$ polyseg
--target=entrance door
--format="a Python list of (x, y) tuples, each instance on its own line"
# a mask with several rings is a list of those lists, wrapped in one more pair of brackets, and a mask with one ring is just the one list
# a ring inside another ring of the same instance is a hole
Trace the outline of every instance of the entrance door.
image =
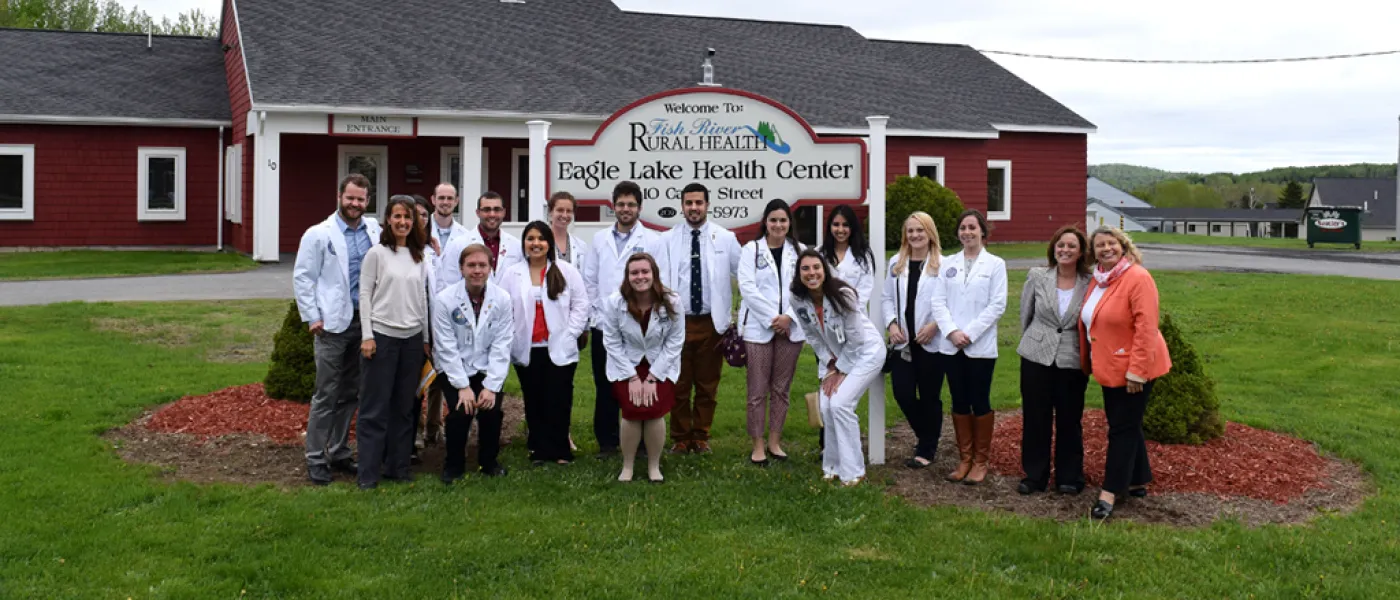
[(524, 223), (529, 221), (529, 158), (528, 149), (515, 147), (512, 151), (512, 209), (507, 216), (508, 221), (511, 214), (515, 216), (513, 220)]
[(387, 203), (387, 184), (386, 179), (388, 171), (387, 146), (364, 146), (342, 145), (339, 148), (339, 180), (354, 172), (363, 175), (369, 180), (371, 187), (368, 196), (368, 204), (364, 214), (373, 216), (382, 223), (384, 220), (382, 212)]

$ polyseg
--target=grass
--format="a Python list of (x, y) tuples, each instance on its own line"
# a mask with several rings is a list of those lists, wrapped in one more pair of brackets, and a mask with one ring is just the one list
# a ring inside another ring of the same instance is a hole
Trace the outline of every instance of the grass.
[[(75, 304), (0, 309), (0, 551), (0, 597), (129, 598), (240, 597), (758, 597), (1228, 597), (1391, 597), (1400, 592), (1394, 572), (1400, 561), (1400, 443), (1394, 433), (1400, 429), (1400, 282), (1254, 274), (1158, 273), (1162, 298), (1217, 379), (1227, 419), (1304, 436), (1328, 451), (1359, 462), (1374, 478), (1379, 492), (1351, 516), (1322, 515), (1309, 525), (1248, 528), (1229, 521), (1192, 531), (1122, 522), (1065, 524), (957, 507), (917, 508), (870, 485), (846, 490), (824, 484), (808, 453), (817, 445), (800, 400), (793, 404), (785, 438), (793, 461), (761, 470), (746, 466), (742, 373), (726, 366), (715, 430), (715, 455), (664, 458), (666, 485), (615, 484), (615, 465), (584, 458), (570, 467), (529, 469), (519, 443), (503, 452), (511, 476), (500, 480), (471, 479), (449, 490), (430, 478), (365, 494), (343, 484), (285, 492), (266, 486), (165, 484), (152, 467), (126, 464), (97, 436), (153, 405), (262, 378), (264, 362), (210, 361), (281, 321), (284, 301), (135, 304)], [(1013, 269), (1011, 303), (1002, 325), (993, 400), (998, 409), (1018, 406), (1014, 319), (1024, 271)], [(591, 451), (591, 385), (586, 361), (578, 370), (573, 432), (584, 453)], [(816, 385), (809, 351), (793, 390), (797, 397)], [(899, 421), (898, 409), (888, 402), (889, 422)], [(890, 448), (893, 463), (909, 449)]]
[(83, 278), (113, 276), (172, 274), (176, 273), (241, 271), (256, 268), (259, 264), (246, 256), (230, 252), (69, 250), (46, 252), (14, 252), (0, 253), (0, 280), (29, 280)]
[[(1132, 232), (1131, 236), (1135, 242), (1144, 243), (1224, 246), (1295, 249), (1300, 250), (1310, 250), (1305, 239), (1285, 238), (1233, 237), (1226, 235), (1214, 235), (1210, 236), (1169, 233), (1141, 232)], [(1381, 253), (1400, 252), (1400, 242), (1390, 241), (1363, 241), (1360, 253)], [(1318, 243), (1312, 250), (1344, 251), (1359, 252), (1351, 245), (1324, 243)]]

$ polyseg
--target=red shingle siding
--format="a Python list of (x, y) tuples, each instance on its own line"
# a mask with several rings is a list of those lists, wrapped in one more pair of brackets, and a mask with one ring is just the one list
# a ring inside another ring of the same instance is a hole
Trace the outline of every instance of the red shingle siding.
[(229, 237), (227, 243), (243, 253), (252, 253), (253, 200), (253, 138), (245, 135), (247, 114), (251, 107), (251, 99), (244, 64), (243, 50), (239, 41), (239, 25), (235, 18), (232, 0), (224, 0), (221, 41), (229, 50), (224, 53), (225, 70), (232, 117), (232, 139), (243, 142), (242, 199), (241, 224), (228, 224)]
[[(0, 221), (0, 246), (163, 245), (214, 245), (218, 239), (214, 221), (218, 211), (218, 170), (220, 163), (217, 129), (48, 125), (0, 125), (0, 144), (34, 144), (35, 153), (35, 200), (33, 221)], [(137, 222), (138, 147), (183, 147), (186, 151), (186, 217), (185, 221)]]

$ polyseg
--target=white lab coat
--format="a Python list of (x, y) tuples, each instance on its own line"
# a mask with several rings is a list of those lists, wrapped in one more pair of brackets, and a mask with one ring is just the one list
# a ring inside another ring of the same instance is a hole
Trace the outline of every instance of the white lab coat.
[[(448, 241), (449, 245), (452, 241), (469, 234), (470, 230), (454, 219), (451, 227)], [(430, 215), (430, 221), (428, 228), (432, 239), (438, 241), (440, 245), (445, 247), (440, 238), (439, 229), (434, 217)], [(460, 256), (460, 250), (457, 256), (451, 257), (451, 261), (456, 264)]]
[[(342, 333), (350, 326), (354, 311), (349, 278), (349, 253), (342, 230), (334, 214), (324, 221), (308, 228), (301, 238), (293, 271), (293, 290), (301, 320), (309, 324), (322, 320), (325, 331), (332, 333)], [(377, 244), (381, 233), (381, 225), (372, 218), (362, 217), (372, 247)]]
[(613, 293), (619, 291), (626, 279), (625, 268), (626, 262), (633, 254), (641, 252), (650, 253), (659, 263), (662, 259), (660, 252), (660, 234), (637, 223), (634, 228), (630, 237), (620, 250), (617, 246), (612, 227), (596, 232), (591, 243), (588, 247), (588, 258), (582, 266), (583, 276), (588, 289), (588, 296), (594, 308), (594, 315), (600, 315), (603, 311), (608, 297)]
[(500, 286), (487, 281), (480, 317), (473, 311), (465, 282), (446, 288), (434, 298), (432, 316), (434, 363), (436, 369), (443, 373), (454, 388), (467, 390), (471, 377), (484, 372), (483, 388), (499, 393), (508, 374), (514, 337), (513, 319), (510, 295)]
[[(572, 233), (568, 234), (569, 241), (570, 259), (563, 261), (570, 263), (582, 273), (584, 263), (587, 259), (588, 255), (587, 253), (588, 247), (580, 238)], [(556, 256), (559, 256), (558, 247), (556, 243)]]
[[(447, 246), (443, 248), (442, 257), (438, 263), (434, 294), (439, 293), (442, 289), (462, 281), (461, 269), (457, 259), (465, 248), (472, 244), (485, 244), (479, 229), (468, 229), (464, 235), (453, 234)], [(502, 279), (502, 274), (512, 266), (524, 261), (521, 239), (501, 229), (496, 266), (490, 277), (490, 281), (499, 284)]]
[[(818, 375), (823, 378), (827, 375), (827, 365), (834, 357), (839, 371), (848, 375), (880, 372), (885, 361), (886, 349), (883, 337), (864, 311), (858, 306), (852, 311), (840, 314), (830, 298), (823, 298), (824, 327), (819, 326), (815, 309), (811, 300), (794, 295), (789, 313), (802, 328), (807, 342), (811, 345), (818, 360)], [(846, 291), (854, 306), (859, 296), (852, 290)]]
[[(590, 309), (582, 276), (574, 266), (566, 262), (556, 262), (566, 281), (566, 286), (556, 299), (550, 299), (546, 290), (542, 302), (549, 334), (548, 349), (552, 363), (560, 366), (578, 362), (578, 339), (587, 325)], [(513, 314), (514, 336), (511, 355), (514, 363), (524, 366), (529, 364), (535, 315), (534, 296), (528, 261), (513, 264), (502, 276), (500, 285), (510, 294)]]
[[(707, 264), (707, 292), (711, 318), (717, 333), (723, 333), (732, 322), (733, 285), (731, 280), (736, 276), (741, 252), (736, 236), (729, 230), (708, 220), (702, 228), (700, 247), (703, 254), (702, 264)], [(680, 297), (682, 314), (686, 314), (689, 309), (691, 226), (683, 222), (662, 235), (661, 244), (665, 258), (661, 265), (663, 284), (669, 289), (676, 291)]]
[(874, 289), (874, 266), (873, 262), (867, 264), (863, 267), (856, 261), (854, 252), (849, 246), (838, 264), (834, 266), (837, 276), (853, 286), (856, 290), (862, 306), (867, 306), (871, 300)]
[[(762, 344), (770, 342), (775, 334), (770, 325), (773, 319), (781, 314), (786, 314), (791, 302), (790, 287), (794, 279), (798, 255), (803, 250), (789, 239), (784, 242), (780, 272), (773, 264), (773, 257), (766, 240), (760, 238), (745, 244), (741, 250), (737, 278), (741, 299), (739, 318), (743, 328), (741, 333), (745, 342)], [(791, 327), (789, 340), (795, 342), (806, 341), (800, 327)]]
[[(906, 320), (905, 315), (908, 305), (908, 286), (910, 278), (907, 264), (905, 272), (896, 277), (891, 274), (899, 257), (898, 253), (890, 258), (886, 271), (887, 275), (884, 282), (881, 303), (883, 314), (885, 320), (884, 327), (887, 332), (890, 322), (897, 322), (909, 341), (893, 346), (897, 350), (903, 350), (912, 342), (920, 329), (926, 325), (935, 322), (932, 302), (934, 290), (938, 285), (939, 271), (928, 272), (926, 264), (922, 266), (916, 294), (915, 323), (911, 326)], [(933, 339), (929, 343), (920, 345), (923, 349), (931, 353), (938, 352), (940, 335), (936, 332)]]
[(607, 357), (607, 377), (609, 381), (625, 381), (636, 374), (636, 369), (644, 357), (648, 361), (650, 372), (657, 380), (676, 382), (680, 371), (680, 357), (685, 338), (684, 314), (679, 312), (678, 296), (672, 292), (670, 299), (678, 312), (672, 315), (657, 306), (652, 308), (645, 336), (640, 325), (627, 310), (627, 305), (619, 290), (604, 299), (605, 308), (599, 315), (599, 325), (603, 332), (603, 344)]
[(946, 336), (959, 330), (971, 337), (972, 343), (963, 350), (969, 358), (994, 358), (998, 356), (997, 333), (998, 322), (1007, 307), (1008, 279), (1005, 262), (984, 248), (969, 272), (965, 265), (964, 253), (960, 251), (942, 259), (932, 301), (933, 315), (939, 326), (939, 352), (954, 356), (959, 350)]

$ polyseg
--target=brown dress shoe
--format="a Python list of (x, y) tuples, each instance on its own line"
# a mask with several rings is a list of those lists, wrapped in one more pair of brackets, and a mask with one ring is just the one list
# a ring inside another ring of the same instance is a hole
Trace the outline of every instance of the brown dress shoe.
[(699, 454), (707, 454), (713, 452), (707, 441), (694, 441), (692, 444), (692, 452)]
[(991, 444), (994, 432), (995, 412), (990, 412), (985, 415), (974, 417), (973, 428), (973, 462), (972, 467), (963, 482), (969, 485), (974, 485), (982, 482), (987, 475), (990, 457)]
[(959, 466), (944, 478), (950, 481), (957, 482), (963, 480), (972, 469), (973, 457), (973, 421), (974, 417), (970, 414), (964, 415), (955, 413), (951, 415), (954, 428), (956, 444), (960, 458)]
[(670, 448), (669, 452), (673, 454), (684, 454), (689, 452), (689, 443), (682, 441), (678, 441)]

